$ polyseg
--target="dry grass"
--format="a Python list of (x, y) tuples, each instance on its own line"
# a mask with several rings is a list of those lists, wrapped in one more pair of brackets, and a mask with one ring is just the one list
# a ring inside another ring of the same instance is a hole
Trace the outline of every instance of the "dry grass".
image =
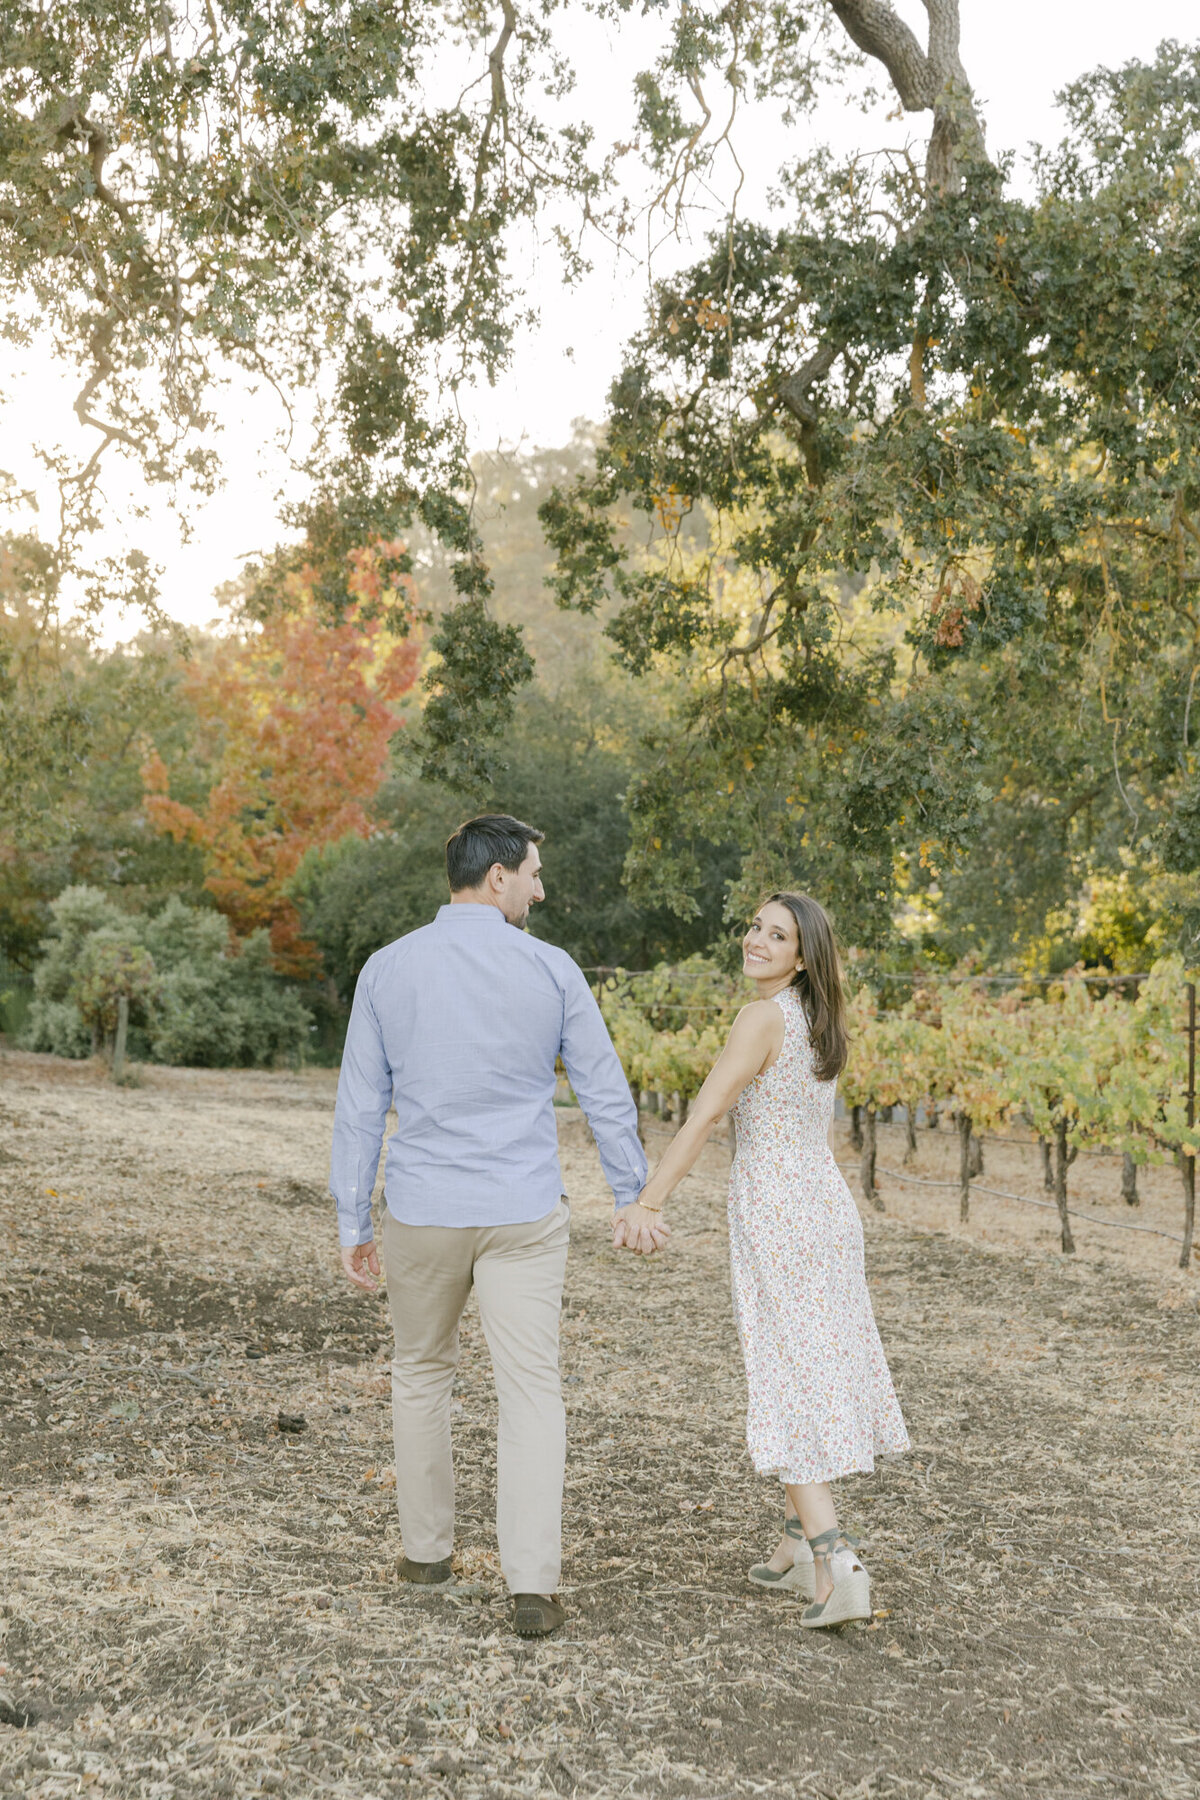
[[(866, 1533), (879, 1617), (834, 1636), (800, 1634), (791, 1602), (747, 1589), (743, 1570), (772, 1546), (780, 1497), (747, 1469), (740, 1370), (730, 1319), (723, 1209), (726, 1151), (714, 1146), (683, 1194), (671, 1256), (649, 1265), (607, 1249), (606, 1206), (591, 1142), (575, 1114), (561, 1120), (575, 1225), (563, 1328), (571, 1447), (562, 1636), (532, 1648), (510, 1637), (491, 1531), (494, 1407), (476, 1318), (467, 1316), (458, 1423), (461, 1576), (450, 1596), (423, 1594), (395, 1583), (384, 1309), (351, 1293), (335, 1270), (325, 1179), (333, 1078), (153, 1071), (138, 1089), (114, 1091), (91, 1069), (10, 1054), (0, 1059), (4, 1447), (0, 1499), (6, 1553), (0, 1671), (11, 1723), (0, 1725), (0, 1793), (7, 1795), (301, 1796), (730, 1795), (1070, 1800), (1089, 1794), (1192, 1799), (1200, 1779), (1195, 1276), (1179, 1275), (1171, 1243), (1077, 1224), (1079, 1258), (1056, 1256), (1052, 1215), (982, 1200), (967, 1233), (951, 1225), (956, 1195), (883, 1183), (887, 1215), (866, 1215), (873, 1296), (915, 1443), (914, 1455), (843, 1485), (846, 1518)], [(1028, 1152), (989, 1145), (988, 1181), (1038, 1196)], [(1072, 1171), (1080, 1204), (1124, 1216), (1114, 1167)], [(1179, 1230), (1173, 1171), (1153, 1177), (1140, 1221)], [(952, 1144), (923, 1138), (916, 1174), (951, 1176)], [(880, 1162), (899, 1167), (901, 1135), (883, 1132)], [(304, 1433), (279, 1433), (278, 1414), (304, 1414)]]

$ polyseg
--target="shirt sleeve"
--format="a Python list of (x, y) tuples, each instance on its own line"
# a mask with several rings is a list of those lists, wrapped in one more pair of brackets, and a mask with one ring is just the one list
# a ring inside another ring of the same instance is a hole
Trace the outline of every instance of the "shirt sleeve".
[(567, 1075), (592, 1129), (605, 1176), (619, 1208), (636, 1200), (647, 1180), (648, 1164), (639, 1136), (637, 1112), (630, 1089), (598, 1006), (580, 970), (571, 963), (565, 986), (563, 1027), (560, 1052)]
[(340, 1244), (347, 1248), (372, 1241), (371, 1203), (392, 1091), (392, 1076), (369, 987), (368, 972), (365, 967), (358, 979), (340, 1070), (334, 1121), (330, 1179), (330, 1189), (336, 1202)]

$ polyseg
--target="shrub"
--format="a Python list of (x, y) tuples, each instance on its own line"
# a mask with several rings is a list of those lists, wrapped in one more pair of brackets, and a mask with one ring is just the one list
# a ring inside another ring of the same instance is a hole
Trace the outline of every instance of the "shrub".
[(71, 1001), (46, 999), (34, 996), (20, 1040), (27, 1048), (73, 1059), (84, 1058), (90, 1054), (92, 1046), (92, 1031), (84, 1021), (77, 1006)]
[(265, 1065), (302, 1054), (312, 1026), (311, 1016), (295, 992), (272, 968), (267, 933), (259, 930), (239, 945), (220, 914), (188, 906), (175, 896), (156, 916), (122, 914), (95, 888), (67, 889), (51, 906), (52, 924), (35, 977), (35, 997), (24, 1039), (28, 1047), (71, 1057), (87, 1056), (115, 1028), (117, 1001), (123, 992), (129, 1000), (138, 1051), (158, 1062), (198, 1066)]

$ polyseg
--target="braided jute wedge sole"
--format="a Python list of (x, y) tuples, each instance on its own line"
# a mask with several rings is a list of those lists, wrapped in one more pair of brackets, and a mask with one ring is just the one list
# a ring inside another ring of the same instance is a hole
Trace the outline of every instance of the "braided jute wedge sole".
[(807, 1607), (801, 1615), (800, 1626), (811, 1629), (820, 1629), (871, 1618), (870, 1585), (867, 1571), (856, 1555), (850, 1564), (845, 1559), (835, 1560), (835, 1551), (845, 1539), (836, 1527), (808, 1540), (814, 1559), (814, 1571), (823, 1562), (833, 1581), (833, 1590), (826, 1600)]

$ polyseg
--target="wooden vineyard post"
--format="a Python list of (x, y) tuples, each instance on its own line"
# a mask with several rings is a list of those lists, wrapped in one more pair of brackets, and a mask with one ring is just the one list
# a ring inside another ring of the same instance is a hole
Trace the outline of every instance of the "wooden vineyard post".
[(960, 1158), (960, 1223), (966, 1223), (969, 1218), (970, 1198), (972, 1121), (969, 1115), (960, 1111), (956, 1120), (959, 1138)]
[(878, 1190), (876, 1178), (877, 1137), (876, 1130), (876, 1108), (869, 1104), (863, 1108), (863, 1144), (860, 1163), (860, 1177), (864, 1198), (870, 1201), (876, 1212), (885, 1210)]
[[(1181, 1160), (1183, 1176), (1185, 1208), (1184, 1237), (1179, 1266), (1185, 1270), (1190, 1266), (1195, 1216), (1195, 1155), (1189, 1152)], [(1195, 1122), (1196, 984), (1190, 981), (1187, 986), (1188, 1000), (1188, 1056), (1187, 1123), (1190, 1131)]]

